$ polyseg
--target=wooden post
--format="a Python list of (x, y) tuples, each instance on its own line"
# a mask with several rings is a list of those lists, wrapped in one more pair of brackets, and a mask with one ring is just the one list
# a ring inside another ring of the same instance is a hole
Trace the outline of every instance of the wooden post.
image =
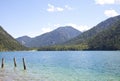
[(26, 69), (26, 67), (25, 62), (23, 57), (23, 65), (25, 71)]
[(13, 58), (14, 62), (14, 67), (18, 67), (17, 66), (15, 58)]
[(2, 61), (1, 68), (4, 68), (4, 58), (2, 58)]

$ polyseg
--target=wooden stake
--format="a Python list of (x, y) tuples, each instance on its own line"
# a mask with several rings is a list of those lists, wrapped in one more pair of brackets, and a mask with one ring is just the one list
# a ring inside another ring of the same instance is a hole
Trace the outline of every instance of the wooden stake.
[(25, 62), (23, 57), (23, 65), (25, 71), (26, 69), (26, 67)]
[(13, 61), (14, 59), (14, 67), (17, 67), (16, 61), (14, 57)]
[(4, 68), (4, 58), (2, 58), (2, 61), (1, 68)]

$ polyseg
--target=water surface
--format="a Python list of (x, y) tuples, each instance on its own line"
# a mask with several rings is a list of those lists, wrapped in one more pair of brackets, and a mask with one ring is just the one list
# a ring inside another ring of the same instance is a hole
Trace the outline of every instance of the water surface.
[[(3, 69), (1, 67), (0, 70), (0, 81), (120, 81), (120, 52), (118, 51), (42, 51), (38, 52), (0, 52), (0, 64), (3, 57), (5, 60), (5, 65)], [(23, 68), (22, 59), (24, 56), (27, 68), (26, 72)], [(18, 67), (14, 68), (13, 60), (14, 56), (16, 58), (17, 66)]]

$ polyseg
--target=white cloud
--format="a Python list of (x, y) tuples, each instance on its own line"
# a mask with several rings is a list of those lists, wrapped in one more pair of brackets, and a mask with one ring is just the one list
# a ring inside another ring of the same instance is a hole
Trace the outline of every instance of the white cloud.
[(79, 25), (71, 23), (67, 23), (69, 24), (60, 25), (62, 24), (54, 24), (53, 27), (54, 29), (59, 27), (70, 26), (71, 26), (80, 31), (83, 32), (90, 29), (91, 27), (86, 26), (88, 25)]
[(79, 25), (71, 23), (67, 23), (69, 24), (60, 25), (62, 24), (57, 24), (49, 25), (49, 27), (45, 27), (41, 29), (41, 34), (45, 33), (50, 32), (59, 27), (67, 26), (71, 26), (80, 31), (83, 32), (90, 29), (91, 27), (86, 26), (88, 25)]
[(56, 11), (63, 11), (65, 9), (58, 7), (56, 7)]
[(53, 29), (49, 28), (45, 27), (47, 28), (42, 28), (41, 31), (42, 29), (42, 33), (46, 33), (51, 31)]
[(115, 0), (95, 0), (96, 4), (104, 5), (105, 4), (114, 4), (115, 2)]
[(116, 3), (120, 4), (120, 0), (116, 0)]
[(71, 6), (66, 5), (63, 7), (55, 7), (54, 5), (48, 4), (48, 6), (47, 11), (50, 12), (61, 12), (67, 10), (72, 10), (74, 8), (69, 7)]
[(48, 8), (47, 11), (52, 12), (56, 11), (55, 10), (54, 6), (50, 4), (48, 4)]
[(72, 10), (73, 8), (67, 5), (65, 5), (65, 8), (68, 10)]
[(104, 5), (107, 4), (119, 4), (120, 2), (120, 0), (95, 0), (96, 4)]
[(83, 32), (90, 29), (91, 27), (86, 26), (88, 25), (78, 25), (71, 23), (65, 25), (71, 26)]
[(60, 27), (60, 24), (55, 24), (52, 26), (56, 27)]
[(63, 8), (59, 7), (55, 7), (54, 5), (48, 4), (48, 8), (47, 11), (50, 12), (60, 12), (64, 10)]
[(109, 17), (111, 17), (119, 15), (115, 10), (111, 9), (109, 10), (105, 10), (104, 14)]

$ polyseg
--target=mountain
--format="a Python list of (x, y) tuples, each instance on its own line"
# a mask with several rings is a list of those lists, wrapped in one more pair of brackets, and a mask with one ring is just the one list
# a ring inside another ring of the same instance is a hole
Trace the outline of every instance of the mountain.
[(28, 42), (32, 40), (32, 38), (28, 36), (23, 36), (15, 39), (21, 44), (24, 45)]
[(22, 50), (27, 49), (25, 47), (20, 44), (10, 35), (0, 26), (0, 51), (9, 51)]
[(120, 50), (120, 16), (115, 16), (117, 17), (112, 17), (100, 23), (91, 29), (85, 32), (84, 32), (71, 40), (66, 42), (66, 43), (63, 44), (65, 45), (57, 45), (49, 47), (44, 47), (37, 49), (40, 50), (53, 50), (51, 51), (56, 50)]
[(89, 50), (120, 50), (120, 20), (115, 23), (108, 29), (101, 32), (92, 38), (88, 41)]
[(79, 35), (80, 33), (81, 35), (81, 32), (77, 30), (70, 26), (66, 26), (64, 27), (60, 27), (52, 31), (41, 35), (31, 39), (27, 38), (30, 40), (28, 41), (22, 40), (20, 41), (17, 39), (19, 42), (24, 41), (25, 41), (25, 46), (30, 47), (39, 47), (46, 46), (57, 45), (67, 41)]
[(66, 42), (66, 44), (69, 44), (67, 45), (72, 44), (75, 45), (73, 44), (78, 44), (85, 43), (87, 41), (91, 38), (95, 36), (101, 32), (108, 29), (112, 27), (117, 23), (115, 22), (119, 22), (120, 20), (120, 16), (115, 16), (117, 17), (112, 17), (102, 22), (95, 26), (91, 29), (87, 31), (84, 32), (78, 36), (74, 38), (69, 41)]

